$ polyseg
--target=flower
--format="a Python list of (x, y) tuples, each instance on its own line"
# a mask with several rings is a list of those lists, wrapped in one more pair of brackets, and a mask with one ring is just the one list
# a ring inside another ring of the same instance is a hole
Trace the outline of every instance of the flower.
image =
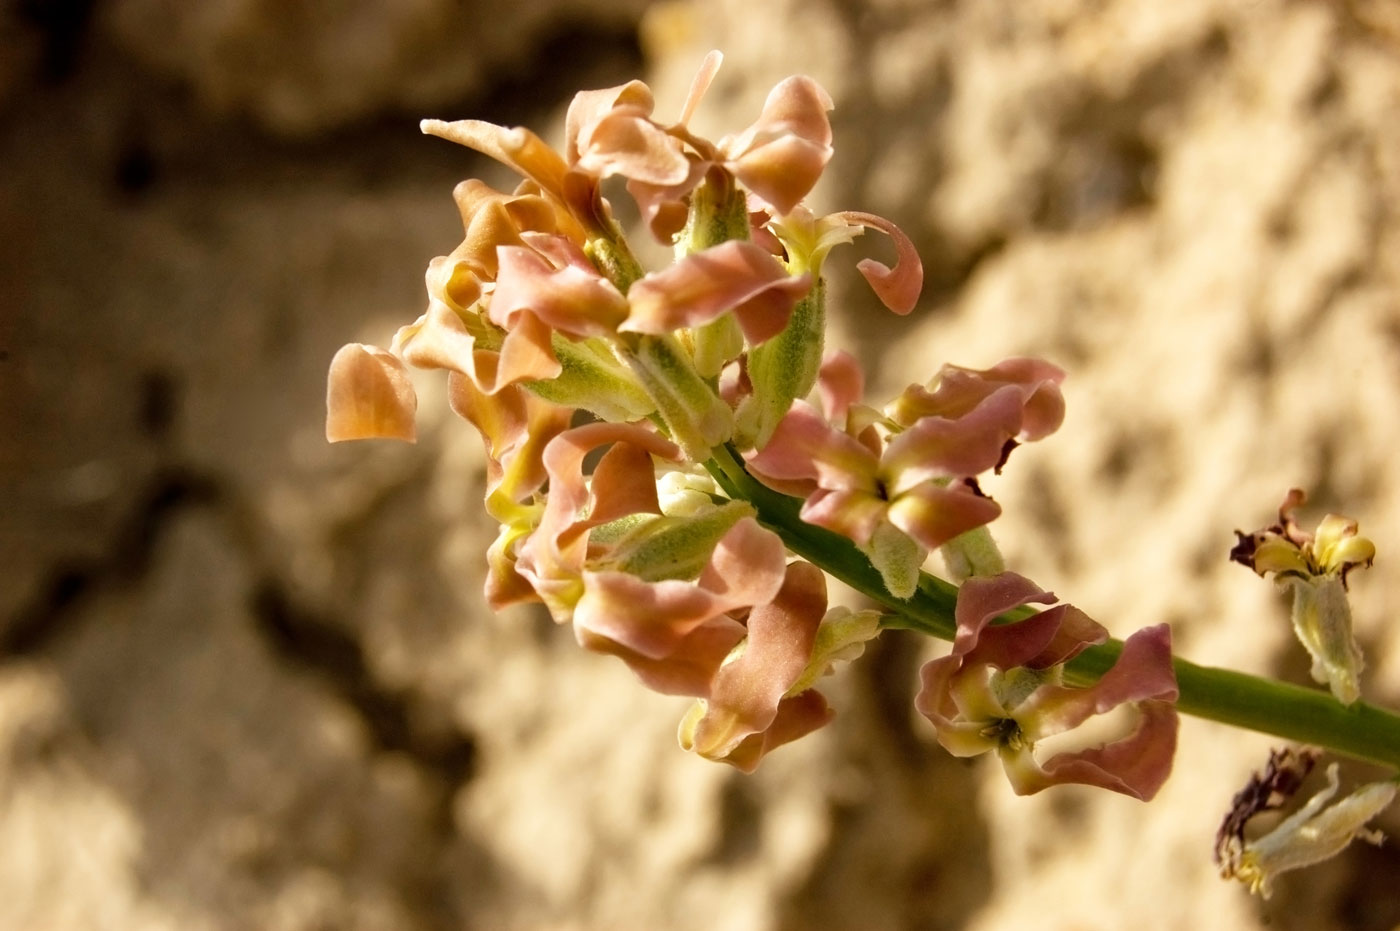
[(1328, 808), (1328, 804), (1339, 790), (1338, 765), (1332, 762), (1327, 769), (1327, 786), (1269, 832), (1249, 841), (1244, 838), (1245, 826), (1258, 812), (1279, 809), (1298, 789), (1317, 758), (1316, 751), (1273, 751), (1264, 775), (1254, 774), (1246, 787), (1236, 797), (1216, 839), (1215, 857), (1224, 878), (1235, 878), (1249, 886), (1251, 892), (1269, 898), (1277, 875), (1331, 859), (1357, 838), (1377, 845), (1384, 840), (1380, 832), (1367, 829), (1367, 823), (1392, 803), (1398, 787), (1394, 781), (1367, 784)]
[(968, 531), (988, 523), (1000, 514), (1000, 507), (981, 492), (974, 477), (999, 466), (1013, 437), (1037, 438), (1055, 427), (1037, 408), (1041, 397), (1058, 397), (1059, 370), (1043, 362), (1044, 379), (991, 381), (970, 370), (954, 369), (961, 388), (955, 393), (961, 404), (930, 405), (906, 426), (868, 411), (857, 420), (850, 415), (861, 390), (849, 367), (831, 359), (820, 379), (828, 409), (826, 417), (805, 401), (794, 402), (764, 447), (748, 461), (755, 476), (778, 491), (804, 498), (801, 518), (847, 537), (867, 550), (892, 594), (902, 598), (911, 595), (919, 567), (930, 551)]
[[(960, 589), (955, 612), (957, 631), (952, 654), (924, 665), (916, 707), (934, 726), (939, 743), (958, 757), (996, 751), (1017, 794), (1031, 794), (1054, 784), (1079, 783), (1102, 787), (1146, 801), (1152, 798), (1168, 776), (1175, 747), (1177, 688), (1171, 662), (1169, 629), (1164, 625), (1143, 629), (1126, 640), (1116, 664), (1090, 687), (1078, 688), (1063, 685), (1063, 664), (1089, 645), (1106, 641), (1105, 629), (1070, 604), (1059, 604), (1016, 623), (992, 623), (1002, 613), (1027, 603), (1053, 603), (1055, 599), (1026, 578), (1009, 572), (994, 577), (970, 579)], [(1069, 731), (1090, 718), (1126, 704), (1135, 708), (1137, 721), (1131, 732), (1102, 746), (1058, 753), (1041, 762), (1034, 753), (1038, 741)]]
[(1250, 534), (1236, 531), (1238, 540), (1229, 557), (1263, 576), (1272, 573), (1279, 586), (1289, 588), (1293, 594), (1292, 621), (1295, 633), (1313, 660), (1311, 675), (1316, 682), (1327, 684), (1335, 697), (1344, 704), (1353, 704), (1360, 696), (1359, 676), (1364, 664), (1362, 653), (1353, 633), (1351, 612), (1347, 595), (1347, 575), (1358, 566), (1370, 567), (1375, 557), (1375, 545), (1368, 539), (1358, 535), (1359, 525), (1353, 520), (1333, 514), (1326, 515), (1312, 535), (1300, 529), (1294, 518), (1294, 511), (1306, 501), (1304, 491), (1292, 488), (1280, 506), (1278, 523)]

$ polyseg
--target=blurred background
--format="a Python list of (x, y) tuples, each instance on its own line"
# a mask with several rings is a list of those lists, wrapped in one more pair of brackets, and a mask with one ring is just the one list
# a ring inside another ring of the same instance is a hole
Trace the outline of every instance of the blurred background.
[[(446, 416), (440, 379), (423, 379), (418, 445), (323, 443), (324, 368), (342, 342), (384, 343), (424, 307), (422, 270), (461, 239), (451, 186), (468, 175), (513, 185), (503, 170), (416, 129), (423, 116), (527, 124), (556, 142), (571, 93), (644, 77), (669, 118), (707, 49), (728, 56), (692, 127), (716, 137), (748, 125), (774, 82), (809, 73), (833, 94), (836, 155), (814, 202), (891, 217), (916, 239), (929, 276), (921, 306), (910, 319), (890, 317), (842, 272), (886, 245), (864, 242), (833, 257), (835, 338), (872, 365), (872, 398), (926, 379), (944, 360), (985, 367), (1010, 354), (1038, 354), (1069, 368), (1067, 424), (985, 485), (1008, 511), (995, 527), (1012, 564), (1123, 635), (1166, 620), (1187, 658), (1306, 681), (1307, 666), (1272, 587), (1225, 561), (1235, 530), (1264, 526), (1291, 485), (1362, 523), (1381, 555), (1351, 586), (1372, 700), (1399, 706), (1400, 473), (1400, 9), (1390, 0), (547, 0), (10, 0), (0, 7), (0, 927), (7, 929), (1091, 929), (1388, 929), (1400, 925), (1400, 846), (1357, 846), (1328, 866), (1286, 878), (1268, 903), (1216, 878), (1209, 849), (1231, 796), (1266, 758), (1270, 740), (1187, 719), (1174, 778), (1152, 805), (1070, 787), (1019, 800), (991, 762), (949, 759), (912, 708), (918, 665), (941, 648), (890, 634), (827, 689), (838, 720), (745, 776), (680, 752), (673, 731), (685, 704), (648, 693), (616, 662), (583, 652), (539, 611), (488, 612), (480, 597), (482, 554), (495, 533), (479, 507), (485, 474), (474, 430)], [(1352, 764), (1347, 785), (1377, 775)]]

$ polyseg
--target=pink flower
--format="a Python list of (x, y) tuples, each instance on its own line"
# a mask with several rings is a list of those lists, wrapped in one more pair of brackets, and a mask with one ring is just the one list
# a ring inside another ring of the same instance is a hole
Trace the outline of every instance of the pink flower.
[[(995, 577), (970, 579), (960, 590), (956, 609), (957, 633), (951, 655), (925, 664), (916, 707), (934, 725), (939, 742), (955, 756), (970, 756), (996, 751), (1017, 794), (1031, 794), (1054, 784), (1079, 783), (1107, 788), (1146, 801), (1154, 796), (1168, 775), (1175, 748), (1177, 688), (1171, 662), (1169, 629), (1164, 625), (1143, 629), (1126, 640), (1116, 664), (1089, 688), (1074, 688), (1061, 684), (1062, 665), (1088, 646), (1108, 639), (1103, 628), (1074, 607), (1062, 603), (1016, 623), (993, 624), (998, 615), (1027, 603), (1054, 603), (1054, 597), (1020, 575), (1005, 573)], [(1125, 704), (1134, 706), (1137, 718), (1133, 731), (1102, 746), (1059, 753), (1042, 762), (1034, 754), (1037, 741), (1071, 730), (1089, 718)]]

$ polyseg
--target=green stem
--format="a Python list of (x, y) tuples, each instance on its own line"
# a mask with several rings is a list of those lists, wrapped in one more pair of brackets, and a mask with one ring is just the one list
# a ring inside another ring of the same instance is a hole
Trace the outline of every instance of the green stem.
[[(1180, 693), (1176, 708), (1183, 713), (1323, 748), (1364, 760), (1400, 769), (1400, 715), (1365, 702), (1343, 705), (1326, 692), (1224, 669), (1202, 666), (1176, 657), (1173, 662)], [(754, 506), (762, 523), (780, 535), (792, 552), (811, 562), (896, 614), (885, 627), (912, 629), (945, 640), (953, 639), (957, 587), (924, 572), (912, 598), (900, 600), (886, 592), (878, 573), (850, 540), (800, 520), (800, 500), (775, 492), (753, 479), (730, 447), (717, 447), (706, 466), (722, 488), (733, 498), (746, 500)], [(1093, 683), (1116, 662), (1123, 645), (1118, 640), (1087, 648), (1065, 667), (1066, 681), (1080, 686)], [(1007, 622), (1021, 619), (1033, 612), (1029, 608), (1006, 615)]]

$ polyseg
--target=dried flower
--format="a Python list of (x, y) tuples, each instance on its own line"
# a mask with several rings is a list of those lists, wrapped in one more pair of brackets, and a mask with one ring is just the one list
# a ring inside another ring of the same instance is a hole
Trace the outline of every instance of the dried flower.
[(1359, 675), (1364, 665), (1361, 649), (1354, 636), (1347, 587), (1347, 575), (1358, 566), (1371, 566), (1376, 550), (1371, 540), (1358, 535), (1358, 522), (1338, 515), (1326, 514), (1313, 535), (1301, 530), (1292, 513), (1306, 502), (1303, 490), (1291, 489), (1280, 508), (1278, 523), (1250, 534), (1236, 531), (1238, 540), (1229, 557), (1263, 576), (1271, 572), (1278, 584), (1293, 593), (1292, 622), (1296, 634), (1313, 659), (1311, 674), (1315, 681), (1328, 685), (1336, 699), (1348, 705), (1360, 698)]
[(1380, 832), (1366, 828), (1367, 823), (1392, 803), (1398, 787), (1394, 781), (1367, 784), (1328, 808), (1328, 804), (1339, 790), (1338, 765), (1332, 762), (1327, 769), (1328, 785), (1269, 832), (1253, 840), (1245, 840), (1245, 826), (1257, 813), (1278, 809), (1298, 790), (1317, 759), (1316, 750), (1272, 752), (1264, 775), (1256, 774), (1235, 798), (1217, 837), (1214, 856), (1224, 878), (1235, 878), (1249, 886), (1251, 892), (1269, 898), (1275, 878), (1282, 873), (1314, 865), (1336, 856), (1356, 838), (1378, 845), (1384, 840)]

